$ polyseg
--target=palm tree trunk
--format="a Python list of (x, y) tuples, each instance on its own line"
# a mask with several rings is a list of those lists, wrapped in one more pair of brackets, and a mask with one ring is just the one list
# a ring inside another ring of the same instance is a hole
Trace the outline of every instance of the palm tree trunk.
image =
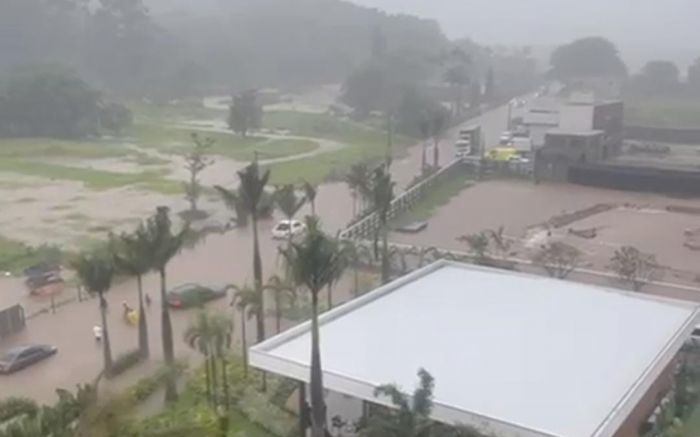
[(262, 342), (265, 338), (264, 313), (264, 298), (262, 294), (262, 283), (263, 279), (262, 264), (259, 246), (259, 238), (258, 231), (257, 214), (253, 213), (252, 215), (253, 233), (253, 266), (255, 291), (260, 294), (260, 304), (257, 310), (256, 316), (257, 328), (257, 341)]
[(247, 343), (246, 322), (245, 311), (243, 308), (241, 311), (241, 331), (242, 351), (242, 355), (244, 371), (244, 377), (248, 377), (248, 358)]
[(381, 266), (382, 284), (388, 283), (390, 279), (390, 267), (389, 258), (388, 235), (388, 228), (385, 222), (384, 224), (383, 222), (381, 231), (382, 233), (382, 245)]
[(166, 272), (165, 267), (159, 269), (161, 286), (161, 307), (162, 337), (163, 355), (166, 365), (169, 369), (168, 376), (166, 380), (166, 384), (165, 397), (166, 403), (174, 403), (177, 399), (177, 390), (173, 366), (174, 362), (174, 350), (172, 326), (170, 317), (170, 313), (167, 301), (166, 289), (167, 285), (166, 280)]
[(217, 367), (216, 362), (217, 358), (216, 353), (212, 352), (211, 358), (209, 364), (211, 367), (211, 374), (212, 394), (215, 406), (219, 405), (219, 389)]
[(332, 289), (332, 285), (330, 282), (327, 287), (327, 302), (328, 308), (329, 310), (333, 308)]
[(353, 266), (353, 292), (354, 296), (357, 296), (359, 292), (359, 269), (356, 261)]
[(226, 414), (228, 414), (230, 407), (230, 402), (229, 385), (227, 371), (227, 361), (225, 355), (222, 358), (221, 370), (222, 368), (222, 379), (224, 399), (224, 403), (226, 410)]
[(137, 281), (139, 305), (139, 333), (138, 331), (139, 349), (143, 358), (148, 358), (150, 354), (150, 351), (148, 339), (148, 330), (145, 311), (144, 307), (143, 296), (142, 276), (137, 274)]
[(434, 168), (436, 171), (439, 167), (439, 141), (437, 138), (434, 140), (433, 157), (433, 162)]
[(421, 170), (421, 175), (425, 172), (427, 165), (427, 142), (424, 142), (422, 146)]
[(207, 401), (211, 403), (213, 398), (212, 396), (211, 385), (211, 378), (209, 362), (211, 356), (207, 353), (205, 356), (205, 366), (204, 364), (205, 372), (205, 379), (206, 395)]
[(102, 292), (99, 295), (100, 308), (100, 312), (102, 325), (103, 337), (102, 342), (103, 350), (104, 372), (106, 375), (110, 375), (112, 368), (113, 364), (109, 334), (107, 323), (107, 303)]
[(358, 197), (356, 188), (353, 188), (352, 193), (352, 217), (355, 218), (357, 217), (357, 197)]
[(281, 331), (281, 320), (282, 316), (281, 311), (281, 301), (280, 292), (279, 290), (275, 292), (275, 314), (276, 332), (278, 335)]
[(311, 357), (310, 391), (311, 403), (312, 437), (325, 437), (326, 425), (326, 409), (325, 405), (320, 350), (320, 336), (318, 318), (318, 298), (319, 290), (312, 290), (312, 334)]

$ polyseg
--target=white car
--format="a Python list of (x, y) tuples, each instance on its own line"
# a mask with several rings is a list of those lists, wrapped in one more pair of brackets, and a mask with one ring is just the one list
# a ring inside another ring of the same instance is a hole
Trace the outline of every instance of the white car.
[(306, 230), (306, 226), (301, 222), (297, 220), (282, 220), (274, 227), (272, 231), (272, 235), (274, 239), (286, 239), (290, 237), (290, 235), (293, 237), (302, 234)]

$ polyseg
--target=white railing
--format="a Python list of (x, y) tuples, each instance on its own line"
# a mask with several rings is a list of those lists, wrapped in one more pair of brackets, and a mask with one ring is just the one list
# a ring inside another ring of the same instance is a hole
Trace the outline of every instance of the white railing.
[[(441, 179), (460, 168), (462, 160), (457, 158), (434, 173), (402, 193), (392, 201), (388, 214), (390, 220), (396, 217), (401, 213), (412, 208), (415, 203), (422, 198), (428, 188), (432, 186)], [(381, 224), (377, 212), (373, 212), (350, 226), (340, 233), (340, 238), (345, 239), (359, 239), (366, 238), (374, 233)]]

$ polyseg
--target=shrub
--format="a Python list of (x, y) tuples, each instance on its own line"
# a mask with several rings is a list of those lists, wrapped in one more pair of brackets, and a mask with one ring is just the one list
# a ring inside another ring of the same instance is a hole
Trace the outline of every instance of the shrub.
[(14, 418), (22, 415), (35, 416), (39, 410), (38, 405), (33, 400), (26, 398), (10, 397), (0, 402), (0, 424)]
[(169, 372), (181, 373), (184, 369), (184, 365), (177, 363), (173, 369), (165, 367), (161, 369), (151, 376), (140, 379), (137, 383), (128, 390), (127, 395), (135, 402), (141, 402), (147, 399), (158, 390), (158, 388), (164, 384)]
[(112, 377), (117, 376), (123, 373), (137, 364), (143, 359), (143, 357), (138, 349), (135, 349), (124, 353), (118, 356), (114, 361), (111, 369), (109, 373), (108, 377)]
[(244, 395), (239, 403), (239, 407), (245, 416), (251, 421), (257, 424), (274, 435), (281, 436), (290, 435), (295, 428), (297, 421), (294, 416), (270, 402), (263, 393), (258, 392), (254, 387), (249, 387), (244, 391)]

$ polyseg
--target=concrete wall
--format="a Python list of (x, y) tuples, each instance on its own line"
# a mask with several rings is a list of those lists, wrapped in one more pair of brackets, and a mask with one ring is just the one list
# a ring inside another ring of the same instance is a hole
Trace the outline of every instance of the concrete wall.
[(700, 144), (700, 129), (682, 129), (659, 127), (640, 126), (628, 125), (624, 127), (624, 135), (625, 139), (645, 141), (684, 144)]
[(658, 169), (658, 168), (600, 164), (572, 164), (568, 170), (568, 181), (577, 184), (633, 191), (655, 192), (673, 194), (686, 194), (695, 195), (700, 194), (700, 172), (694, 172)]
[(653, 384), (615, 434), (614, 437), (639, 437), (641, 426), (645, 423), (661, 400), (672, 387), (674, 380), (674, 373), (677, 361), (673, 360), (660, 376)]

